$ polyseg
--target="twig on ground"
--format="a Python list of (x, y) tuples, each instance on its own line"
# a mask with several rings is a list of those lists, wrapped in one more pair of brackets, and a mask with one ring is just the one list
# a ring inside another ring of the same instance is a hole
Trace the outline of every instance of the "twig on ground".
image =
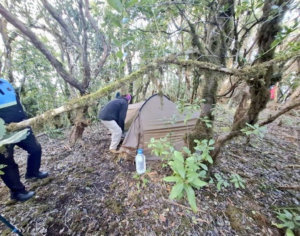
[(287, 165), (282, 168), (294, 168), (292, 169), (296, 168), (300, 168), (300, 165)]
[[(179, 206), (190, 210), (193, 211), (192, 208), (179, 204), (168, 200), (164, 198), (162, 198), (163, 200), (171, 204)], [(198, 209), (199, 212), (205, 213), (207, 212)]]
[(300, 190), (300, 186), (278, 186), (277, 189), (284, 190), (285, 189), (289, 189)]
[(244, 163), (248, 161), (246, 159), (242, 157), (237, 155), (230, 152), (228, 152), (229, 155), (235, 157), (239, 159), (243, 162), (244, 162)]

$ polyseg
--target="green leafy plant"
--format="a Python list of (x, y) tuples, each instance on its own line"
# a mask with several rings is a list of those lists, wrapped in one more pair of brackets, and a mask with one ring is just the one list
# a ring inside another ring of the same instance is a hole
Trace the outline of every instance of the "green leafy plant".
[(271, 224), (275, 225), (278, 228), (282, 229), (286, 229), (286, 235), (289, 236), (294, 236), (293, 230), (299, 229), (300, 227), (300, 215), (295, 212), (286, 210), (287, 209), (283, 209), (283, 211), (275, 212), (277, 214), (277, 218), (283, 223), (278, 224), (274, 223)]
[(193, 211), (196, 212), (197, 208), (195, 194), (193, 188), (199, 189), (208, 183), (199, 178), (199, 173), (196, 172), (201, 168), (197, 164), (197, 160), (193, 155), (185, 159), (184, 158), (181, 152), (175, 151), (174, 152), (173, 160), (168, 163), (173, 171), (173, 176), (169, 176), (162, 179), (167, 182), (175, 182), (175, 184), (172, 188), (169, 198), (174, 200), (175, 198), (179, 199), (183, 197), (184, 193), (186, 193), (189, 203)]
[(201, 120), (205, 123), (208, 128), (211, 128), (212, 126), (212, 122), (213, 121), (209, 120), (210, 119), (206, 116), (202, 118), (198, 118)]
[[(197, 146), (193, 148), (197, 151), (193, 154), (190, 149), (184, 146), (182, 152), (176, 151), (175, 149), (168, 140), (166, 135), (166, 138), (161, 138), (157, 140), (153, 138), (148, 145), (157, 156), (162, 156), (166, 159), (169, 160), (168, 165), (172, 168), (173, 172), (172, 176), (166, 176), (163, 180), (167, 182), (175, 182), (175, 184), (172, 188), (169, 198), (172, 199), (179, 199), (186, 195), (190, 205), (193, 211), (197, 211), (197, 207), (196, 202), (195, 193), (193, 188), (199, 189), (209, 183), (202, 180), (207, 177), (207, 172), (208, 168), (207, 163), (213, 164), (213, 160), (210, 155), (210, 151), (214, 149), (213, 145), (215, 143), (213, 139), (209, 140), (195, 140), (196, 145)], [(186, 158), (183, 158), (185, 154)]]
[(241, 176), (240, 176), (237, 174), (232, 174), (230, 177), (230, 182), (232, 182), (234, 184), (235, 188), (240, 188), (240, 187), (244, 189), (245, 187), (244, 182), (245, 184), (245, 180), (242, 179)]
[(147, 147), (152, 149), (151, 153), (156, 155), (157, 156), (163, 157), (163, 159), (165, 159), (169, 157), (174, 150), (174, 148), (171, 143), (168, 139), (170, 135), (168, 135), (163, 138), (158, 139), (152, 138), (151, 137), (150, 142)]
[(246, 123), (247, 127), (246, 127), (240, 130), (242, 131), (242, 132), (248, 136), (252, 134), (257, 135), (262, 138), (264, 137), (264, 133), (266, 132), (266, 127), (261, 127), (257, 124), (253, 125)]
[(230, 186), (230, 182), (229, 184), (228, 181), (221, 176), (221, 175), (217, 173), (215, 174), (214, 175), (217, 180), (217, 189), (220, 190), (221, 190), (223, 186), (225, 188), (229, 186)]
[(205, 101), (204, 99), (200, 100), (198, 98), (194, 100), (193, 103), (187, 102), (187, 100), (185, 99), (179, 99), (179, 102), (178, 100), (176, 108), (180, 114), (185, 114), (185, 116), (184, 123), (186, 124), (187, 122), (191, 117), (194, 112), (199, 111), (200, 107), (200, 104)]
[(140, 189), (140, 187), (146, 187), (147, 183), (148, 185), (149, 180), (150, 179), (146, 178), (147, 173), (151, 172), (150, 171), (150, 169), (147, 169), (144, 175), (139, 175), (141, 174), (135, 173), (133, 175), (133, 179), (136, 179), (137, 181), (137, 188)]
[(275, 47), (284, 41), (284, 39), (285, 39), (298, 28), (299, 22), (296, 21), (292, 27), (284, 26), (282, 30), (280, 32), (279, 31), (275, 37), (276, 39), (272, 42), (271, 47)]
[(164, 118), (163, 120), (166, 124), (167, 126), (172, 125), (170, 126), (174, 125), (178, 120), (180, 118), (176, 115), (174, 115), (168, 120)]
[(214, 146), (213, 146), (215, 142), (213, 139), (209, 140), (204, 139), (204, 140), (201, 141), (197, 140), (194, 141), (197, 145), (193, 148), (197, 151), (195, 155), (198, 157), (198, 161), (207, 162), (211, 164), (213, 164), (213, 160), (211, 156), (210, 155), (210, 150), (211, 152), (214, 148)]

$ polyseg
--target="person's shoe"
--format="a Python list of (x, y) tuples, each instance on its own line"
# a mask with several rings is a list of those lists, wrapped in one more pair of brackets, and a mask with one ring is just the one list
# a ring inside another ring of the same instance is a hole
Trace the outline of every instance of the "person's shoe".
[(115, 149), (110, 149), (110, 152), (117, 154), (121, 153)]
[(14, 200), (23, 202), (28, 200), (35, 195), (35, 192), (33, 191), (24, 191), (24, 192), (17, 194), (11, 194), (11, 199)]
[(39, 171), (39, 173), (35, 175), (30, 175), (26, 174), (25, 177), (25, 179), (32, 180), (43, 179), (49, 176), (48, 172), (43, 172)]

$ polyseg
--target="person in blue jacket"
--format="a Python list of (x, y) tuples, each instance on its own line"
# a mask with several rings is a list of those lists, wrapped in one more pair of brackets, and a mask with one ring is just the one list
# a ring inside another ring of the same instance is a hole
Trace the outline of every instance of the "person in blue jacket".
[(109, 102), (100, 110), (99, 115), (98, 117), (101, 121), (110, 131), (112, 135), (111, 136), (111, 143), (109, 148), (111, 152), (116, 153), (118, 153), (117, 148), (117, 147), (120, 142), (122, 135), (124, 131), (124, 125), (129, 103), (131, 99), (131, 95), (127, 94), (120, 97)]
[[(42, 179), (47, 177), (49, 173), (40, 171), (42, 150), (40, 145), (37, 141), (33, 133), (31, 128), (29, 126), (29, 133), (27, 137), (19, 142), (14, 144), (5, 145), (5, 149), (4, 153), (0, 153), (0, 164), (5, 165), (5, 167), (1, 170), (5, 173), (0, 176), (6, 186), (10, 189), (11, 195), (11, 199), (19, 201), (25, 201), (31, 198), (36, 192), (30, 191), (26, 191), (24, 186), (20, 180), (19, 168), (14, 159), (14, 146), (16, 145), (20, 147), (28, 152), (27, 167), (25, 178), (31, 180)], [(5, 124), (16, 123), (27, 119), (27, 116), (13, 87), (9, 82), (2, 78), (0, 78), (0, 117), (4, 120)]]

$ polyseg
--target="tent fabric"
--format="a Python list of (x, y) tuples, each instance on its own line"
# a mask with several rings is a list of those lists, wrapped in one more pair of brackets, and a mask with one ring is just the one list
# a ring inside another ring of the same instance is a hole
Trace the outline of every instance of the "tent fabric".
[(154, 95), (147, 100), (148, 101), (130, 105), (127, 114), (125, 122), (125, 127), (130, 127), (120, 149), (120, 153), (125, 153), (133, 157), (136, 155), (137, 149), (142, 148), (147, 160), (157, 160), (162, 158), (153, 155), (148, 147), (151, 138), (159, 139), (164, 137), (168, 134), (170, 134), (169, 139), (176, 150), (180, 150), (184, 144), (183, 138), (185, 134), (191, 131), (195, 124), (200, 114), (199, 112), (195, 112), (187, 122), (188, 123), (184, 124), (185, 114), (181, 114), (176, 110), (176, 105), (165, 96)]
[(127, 114), (125, 120), (125, 126), (124, 130), (127, 131), (128, 131), (136, 116), (138, 114), (138, 110), (141, 108), (144, 103), (145, 102), (139, 102), (141, 103), (130, 104), (128, 107)]

